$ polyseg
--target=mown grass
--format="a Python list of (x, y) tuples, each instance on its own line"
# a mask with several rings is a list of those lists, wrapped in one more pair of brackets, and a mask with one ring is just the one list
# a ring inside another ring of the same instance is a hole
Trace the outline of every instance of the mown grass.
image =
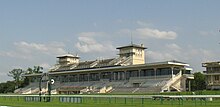
[(22, 107), (196, 107), (194, 106), (201, 107), (216, 107), (220, 106), (220, 99), (213, 99), (213, 101), (209, 101), (201, 100), (197, 99), (197, 100), (190, 99), (178, 100), (165, 100), (161, 101), (160, 99), (158, 100), (147, 99), (135, 98), (106, 98), (108, 97), (103, 98), (87, 97), (83, 98), (82, 103), (77, 103), (63, 102), (59, 102), (59, 97), (52, 97), (52, 101), (50, 102), (28, 102), (24, 101), (24, 97), (0, 97), (0, 106)]

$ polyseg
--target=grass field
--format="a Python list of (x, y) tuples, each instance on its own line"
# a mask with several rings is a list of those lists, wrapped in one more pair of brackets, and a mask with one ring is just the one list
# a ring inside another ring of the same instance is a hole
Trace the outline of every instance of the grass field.
[(113, 97), (82, 97), (82, 102), (78, 103), (62, 102), (60, 102), (60, 97), (56, 96), (52, 97), (52, 101), (50, 102), (45, 102), (29, 101), (25, 101), (23, 96), (16, 97), (16, 96), (11, 97), (7, 96), (0, 96), (0, 106), (22, 107), (181, 107), (196, 107), (194, 106), (201, 107), (216, 107), (220, 106), (220, 99), (215, 99), (212, 101), (207, 101), (196, 99), (198, 100), (187, 99), (189, 100), (184, 99), (184, 100), (160, 100), (154, 100), (147, 98), (123, 98), (117, 97), (119, 98)]

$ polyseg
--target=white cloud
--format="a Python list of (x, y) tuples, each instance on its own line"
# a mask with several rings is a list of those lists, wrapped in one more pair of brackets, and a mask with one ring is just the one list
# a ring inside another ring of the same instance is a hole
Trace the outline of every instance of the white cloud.
[(95, 37), (100, 36), (105, 36), (105, 33), (103, 32), (81, 32), (83, 33), (79, 33), (78, 36), (79, 37), (94, 37), (97, 36)]
[(130, 35), (131, 33), (136, 37), (140, 39), (156, 38), (157, 39), (167, 39), (172, 40), (177, 38), (177, 33), (173, 31), (162, 31), (157, 29), (153, 29), (145, 27), (143, 28), (138, 28), (134, 30), (126, 29), (121, 29), (118, 33), (122, 35), (124, 34), (125, 35)]
[(155, 62), (162, 61), (166, 61), (176, 59), (172, 54), (173, 53), (164, 52), (152, 51), (148, 51), (146, 55), (147, 57), (148, 59), (149, 57), (149, 62)]
[(22, 41), (20, 42), (15, 42), (14, 45), (16, 46), (17, 50), (21, 51), (23, 53), (29, 54), (37, 52), (40, 53), (51, 55), (63, 54), (66, 53), (64, 49), (63, 49), (65, 45), (63, 43), (57, 42), (52, 42), (47, 44), (33, 43), (29, 43)]
[[(212, 36), (217, 34), (213, 31), (199, 31), (199, 35), (206, 36)], [(216, 30), (216, 32), (217, 32), (217, 31)]]
[(191, 64), (191, 66), (195, 68), (196, 71), (203, 71), (204, 69), (203, 67), (202, 69), (201, 63), (212, 61), (216, 61), (216, 59), (219, 59), (219, 55), (215, 52), (207, 49), (203, 49), (199, 48), (201, 49), (193, 48), (192, 47), (187, 50), (189, 51), (183, 52), (183, 55), (186, 61)]
[(161, 50), (150, 50), (146, 52), (147, 62), (156, 62), (161, 61), (176, 60), (188, 63), (197, 71), (202, 71), (203, 69), (201, 65), (201, 63), (211, 61), (216, 61), (216, 58), (217, 60), (219, 56), (218, 56), (217, 52), (216, 52), (212, 50), (200, 48), (196, 48), (192, 46), (187, 46), (181, 47), (176, 44), (172, 43), (174, 44), (166, 44), (162, 46), (163, 47), (159, 49)]
[(2, 52), (1, 51), (0, 56), (3, 56), (14, 57), (15, 54), (11, 52)]
[(191, 47), (187, 47), (183, 48), (179, 46), (176, 44), (166, 44), (164, 48), (162, 49), (164, 50), (156, 51), (147, 51), (147, 55), (150, 59), (154, 61), (155, 60), (184, 60), (189, 61), (193, 59), (196, 60), (200, 60), (200, 64), (202, 61), (213, 60), (218, 56), (214, 53), (215, 52), (205, 49), (199, 49), (189, 46)]
[(181, 47), (174, 43), (170, 44), (167, 44), (166, 47), (172, 50), (181, 50)]
[(13, 58), (14, 58), (31, 59), (35, 54), (40, 55), (40, 54), (53, 55), (57, 55), (66, 53), (64, 49), (62, 49), (66, 46), (63, 43), (59, 42), (53, 42), (46, 44), (34, 43), (30, 43), (23, 41), (20, 42), (16, 42), (14, 43), (15, 49), (12, 51), (8, 51), (0, 52), (0, 56), (5, 56)]
[(196, 49), (192, 48), (187, 52), (185, 52), (185, 56), (188, 56), (189, 59), (187, 60), (191, 60), (192, 58), (197, 59), (195, 58), (200, 58), (198, 59), (202, 62), (216, 59), (218, 56), (219, 55), (214, 54), (216, 53), (210, 50), (204, 49)]
[(47, 47), (43, 44), (29, 43), (22, 41), (20, 42), (15, 42), (14, 44), (18, 50), (20, 50), (25, 53), (30, 53), (34, 50), (39, 51), (44, 51), (42, 52), (47, 51), (48, 51)]
[(170, 44), (168, 44), (164, 45), (164, 48), (161, 48), (164, 50), (156, 51), (147, 51), (147, 56), (149, 59), (149, 60), (153, 62), (158, 61), (164, 61), (173, 60), (177, 60), (181, 59), (178, 57), (182, 54), (185, 54), (182, 52), (182, 48), (176, 44), (174, 43)]
[(157, 29), (145, 28), (139, 28), (135, 30), (135, 33), (141, 37), (142, 38), (149, 38), (150, 36), (150, 38), (165, 39), (174, 39), (178, 36), (177, 35), (174, 31), (161, 31)]
[(17, 66), (15, 65), (13, 66), (11, 66), (11, 70), (15, 68), (18, 69), (24, 69), (24, 68), (18, 65)]
[(15, 58), (29, 59), (30, 59), (30, 55), (25, 55), (22, 53), (20, 53), (16, 51), (7, 51), (3, 52), (0, 52), (0, 56), (8, 57)]
[(164, 46), (171, 52), (174, 53), (175, 51), (175, 54), (181, 54), (182, 48), (176, 44), (172, 43), (173, 44), (168, 44)]
[(9, 77), (8, 77), (6, 73), (2, 73), (1, 75), (0, 73), (0, 81), (3, 82), (10, 81), (13, 80)]
[(152, 24), (148, 23), (147, 22), (138, 20), (139, 21), (136, 21), (137, 24), (144, 27), (148, 26), (152, 26)]
[(43, 64), (39, 64), (39, 66), (43, 67), (44, 71), (49, 69), (50, 68), (52, 67), (47, 63), (41, 63)]
[(112, 51), (114, 49), (112, 45), (109, 43), (104, 43), (102, 44), (97, 42), (97, 41), (90, 37), (78, 37), (78, 41), (79, 40), (75, 45), (79, 51), (84, 53), (91, 52), (101, 52)]
[(92, 52), (98, 52), (102, 53), (107, 51), (111, 51), (115, 49), (114, 48), (111, 43), (112, 42), (106, 41), (101, 41), (99, 42), (93, 38), (99, 38), (100, 40), (100, 37), (104, 37), (107, 35), (103, 32), (83, 32), (79, 34), (78, 35), (78, 41), (75, 45), (75, 46), (79, 51), (83, 53)]

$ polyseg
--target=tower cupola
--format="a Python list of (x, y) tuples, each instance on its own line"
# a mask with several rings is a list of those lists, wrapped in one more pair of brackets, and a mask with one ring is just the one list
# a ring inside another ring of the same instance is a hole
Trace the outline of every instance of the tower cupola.
[(64, 65), (75, 64), (79, 63), (79, 61), (80, 57), (78, 55), (66, 54), (64, 55), (58, 56), (57, 59), (58, 57), (58, 62), (60, 65)]
[(144, 50), (147, 49), (143, 44), (139, 45), (133, 44), (133, 43), (129, 45), (116, 48), (117, 49), (119, 49), (119, 56), (122, 57), (127, 57), (131, 58), (131, 63), (132, 65), (139, 64), (144, 64), (145, 62), (145, 54)]

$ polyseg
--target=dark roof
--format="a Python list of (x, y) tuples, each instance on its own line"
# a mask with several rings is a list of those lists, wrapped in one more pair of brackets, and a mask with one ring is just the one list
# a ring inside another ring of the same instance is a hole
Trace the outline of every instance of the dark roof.
[[(60, 74), (64, 73), (79, 72), (84, 72), (97, 71), (101, 70), (103, 71), (113, 69), (119, 69), (117, 70), (122, 69), (128, 69), (135, 68), (144, 67), (151, 68), (155, 66), (167, 65), (168, 67), (168, 65), (175, 66), (173, 65), (185, 67), (189, 64), (180, 63), (182, 64), (176, 63), (168, 63), (171, 61), (165, 61), (163, 62), (148, 63), (144, 64), (132, 65), (124, 66), (118, 65), (103, 67), (96, 67), (90, 68), (78, 69), (74, 69), (68, 70), (57, 72), (50, 72), (50, 74)], [(66, 72), (67, 71), (69, 72)]]
[(71, 54), (67, 54), (59, 56), (56, 58), (63, 58), (68, 57), (75, 58), (79, 58), (79, 56), (75, 55), (77, 56), (75, 56)]
[(220, 61), (215, 61), (217, 62), (212, 61), (214, 62), (208, 62), (202, 63), (202, 67), (206, 67), (211, 66), (209, 67), (214, 66), (220, 66)]
[(147, 63), (145, 64), (151, 65), (164, 64), (170, 64), (174, 63), (175, 64), (179, 64), (177, 63), (184, 65), (188, 65), (188, 63), (182, 62), (175, 60), (169, 60), (169, 61), (155, 62), (151, 63)]
[(117, 49), (128, 48), (132, 47), (144, 49), (148, 49), (146, 47), (134, 44), (131, 44), (129, 45), (116, 48)]
[[(112, 66), (108, 64), (113, 60), (115, 59), (113, 58), (110, 59), (107, 59), (99, 60), (98, 65), (97, 63), (96, 67), (108, 66)], [(113, 63), (113, 65), (114, 65), (114, 64)]]
[(83, 62), (79, 62), (79, 63), (76, 68), (73, 69), (86, 68), (90, 68), (91, 64), (95, 62), (96, 61), (85, 61)]

